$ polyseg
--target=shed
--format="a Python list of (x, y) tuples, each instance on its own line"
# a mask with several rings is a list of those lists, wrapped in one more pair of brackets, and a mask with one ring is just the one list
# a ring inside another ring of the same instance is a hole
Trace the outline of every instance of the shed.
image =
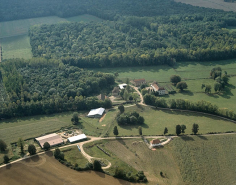
[(161, 141), (158, 139), (153, 139), (150, 143), (152, 147), (159, 146), (161, 146)]
[(122, 89), (126, 88), (127, 84), (119, 84), (119, 88)]
[(88, 117), (93, 117), (91, 118), (98, 117), (102, 117), (103, 113), (104, 115), (105, 109), (103, 108), (100, 108), (96, 109), (92, 109), (87, 116)]
[(52, 134), (47, 135), (40, 137), (34, 139), (39, 143), (39, 145), (43, 148), (44, 143), (48, 142), (50, 145), (51, 146), (53, 146), (58, 145), (63, 143), (63, 140), (62, 139), (58, 134), (54, 133)]
[(68, 138), (68, 141), (71, 143), (81, 140), (87, 139), (86, 135), (85, 134), (82, 134)]

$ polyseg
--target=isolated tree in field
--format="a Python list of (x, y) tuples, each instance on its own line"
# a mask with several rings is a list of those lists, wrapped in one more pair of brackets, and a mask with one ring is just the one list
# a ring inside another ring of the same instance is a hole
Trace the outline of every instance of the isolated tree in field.
[(115, 126), (113, 130), (113, 134), (116, 136), (119, 135), (117, 126)]
[(142, 134), (142, 127), (140, 126), (138, 127), (139, 133), (140, 137)]
[(76, 112), (74, 112), (72, 118), (71, 117), (72, 124), (78, 124), (79, 122), (79, 116), (78, 118), (79, 114)]
[(45, 142), (43, 146), (43, 147), (46, 151), (49, 150), (50, 150), (50, 144), (47, 142)]
[(217, 82), (217, 83), (214, 84), (214, 88), (215, 92), (220, 91), (222, 86), (221, 84)]
[(4, 155), (3, 159), (5, 164), (9, 163), (9, 159), (10, 160), (8, 156), (9, 155)]
[(181, 125), (181, 133), (185, 133), (186, 127), (185, 125)]
[(32, 144), (31, 143), (28, 147), (28, 151), (30, 154), (31, 155), (37, 154), (36, 153), (36, 147)]
[(205, 88), (205, 84), (202, 84), (201, 89), (204, 89)]
[(164, 135), (168, 133), (168, 130), (166, 126), (164, 129)]
[(195, 136), (197, 134), (199, 129), (199, 125), (195, 123), (194, 123), (192, 128), (192, 132), (194, 133)]
[(57, 160), (59, 157), (61, 152), (59, 148), (56, 148), (54, 152), (54, 156)]
[(0, 151), (5, 151), (7, 148), (7, 146), (5, 142), (4, 141), (0, 139)]
[(176, 125), (176, 134), (177, 136), (181, 134), (181, 126), (180, 125)]
[(175, 85), (179, 82), (181, 82), (181, 77), (178, 75), (172, 75), (170, 78), (170, 82), (171, 82)]
[(20, 147), (22, 155), (24, 152), (24, 144), (25, 144), (23, 139), (21, 138), (19, 138), (18, 141), (17, 145), (18, 143), (18, 147)]
[(226, 84), (228, 84), (229, 80), (229, 78), (227, 74), (224, 74), (222, 77), (222, 81)]
[(93, 165), (93, 170), (98, 171), (102, 171), (101, 165), (99, 161), (98, 160), (94, 160)]
[(182, 91), (184, 90), (182, 89), (187, 89), (187, 87), (188, 87), (186, 82), (179, 82), (176, 84), (176, 88), (181, 90)]
[(124, 110), (124, 105), (119, 105), (118, 108), (121, 114), (122, 113), (123, 113), (125, 109)]
[(206, 85), (205, 89), (205, 93), (209, 93), (207, 94), (211, 93), (211, 87), (212, 89), (211, 85)]

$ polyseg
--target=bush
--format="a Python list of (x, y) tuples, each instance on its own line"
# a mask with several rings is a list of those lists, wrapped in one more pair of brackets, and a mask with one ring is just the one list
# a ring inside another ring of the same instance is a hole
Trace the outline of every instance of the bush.
[(36, 149), (34, 145), (32, 144), (31, 143), (28, 147), (28, 151), (30, 154), (31, 155), (37, 154), (36, 153)]
[(7, 147), (6, 143), (2, 140), (0, 138), (0, 151), (5, 151)]
[(4, 162), (5, 164), (9, 163), (9, 159), (10, 160), (8, 156), (9, 155), (4, 155), (3, 160), (4, 158)]
[(99, 161), (98, 160), (94, 160), (93, 165), (93, 170), (98, 171), (102, 171), (101, 165)]
[(43, 146), (43, 147), (46, 151), (49, 150), (50, 150), (50, 144), (47, 142), (45, 142)]

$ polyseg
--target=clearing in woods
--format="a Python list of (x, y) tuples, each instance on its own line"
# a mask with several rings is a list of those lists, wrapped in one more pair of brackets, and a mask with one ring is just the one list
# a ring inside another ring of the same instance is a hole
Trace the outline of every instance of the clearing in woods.
[[(128, 77), (130, 80), (144, 78), (149, 82), (157, 81), (163, 87), (170, 86), (175, 87), (171, 85), (170, 80), (171, 75), (180, 75), (183, 81), (187, 81), (188, 89), (180, 93), (166, 95), (162, 98), (171, 99), (187, 99), (194, 102), (203, 100), (211, 102), (212, 104), (216, 104), (219, 108), (227, 108), (236, 112), (235, 101), (236, 103), (236, 58), (231, 60), (227, 60), (208, 62), (178, 62), (174, 67), (174, 68), (166, 65), (156, 66), (129, 67), (121, 68), (122, 67), (112, 68), (93, 68), (92, 70), (97, 72), (98, 71), (109, 73), (119, 73), (117, 81), (121, 80), (125, 81)], [(212, 79), (210, 79), (210, 72), (213, 67), (222, 67), (222, 72), (227, 71), (228, 75), (233, 75), (230, 77), (229, 84), (222, 93), (216, 94), (214, 90), (214, 85), (216, 82)], [(202, 84), (208, 85), (208, 83), (212, 87), (210, 95), (205, 94), (204, 91), (201, 87)]]
[(62, 185), (66, 184), (71, 185), (82, 185), (86, 184), (97, 185), (132, 185), (129, 182), (114, 178), (110, 176), (103, 173), (91, 171), (85, 171), (79, 172), (71, 169), (63, 165), (59, 162), (53, 157), (52, 152), (47, 152), (49, 153), (45, 154), (31, 158), (25, 160), (8, 166), (0, 169), (0, 173), (1, 185), (17, 184), (18, 185), (27, 185), (31, 184), (38, 185), (44, 184), (51, 185), (56, 185), (54, 184)]
[(69, 21), (70, 22), (80, 22), (101, 21), (103, 20), (94, 16), (85, 14), (85, 15), (76, 16), (74, 17), (64, 18), (60, 18), (56, 16), (45, 17), (28, 19), (19, 20), (3, 22), (0, 22), (0, 44), (2, 45), (3, 59), (18, 58), (23, 58), (27, 59), (32, 58), (32, 55), (30, 43), (28, 35), (28, 31), (30, 27), (30, 26), (42, 24), (52, 24)]
[(236, 9), (236, 2), (232, 3), (234, 2), (224, 2), (224, 0), (176, 0), (174, 1), (179, 2), (192, 5), (195, 6), (203, 7), (207, 8), (220, 9), (226, 11), (234, 11), (235, 13)]

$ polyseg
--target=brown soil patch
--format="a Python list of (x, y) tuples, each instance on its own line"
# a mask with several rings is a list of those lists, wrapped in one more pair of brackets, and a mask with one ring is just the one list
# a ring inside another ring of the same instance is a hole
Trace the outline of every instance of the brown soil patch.
[(102, 122), (103, 118), (104, 119), (106, 115), (105, 113), (100, 119), (99, 122)]
[(15, 184), (20, 185), (43, 185), (41, 184), (49, 185), (65, 185), (63, 184), (70, 185), (122, 185), (132, 185), (129, 182), (117, 179), (99, 172), (90, 171), (82, 172), (78, 172), (67, 167), (63, 165), (53, 158), (52, 153), (48, 153), (37, 157), (25, 160), (24, 161), (12, 164), (0, 169), (0, 173), (1, 185), (11, 185)]
[(107, 125), (105, 124), (101, 125), (104, 127)]

